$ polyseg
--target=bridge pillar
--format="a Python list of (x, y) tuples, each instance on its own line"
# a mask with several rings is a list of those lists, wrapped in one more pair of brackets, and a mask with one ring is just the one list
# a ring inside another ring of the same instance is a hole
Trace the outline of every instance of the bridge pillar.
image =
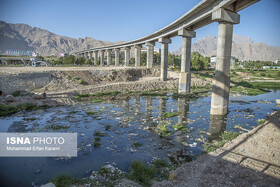
[(135, 67), (140, 67), (141, 65), (140, 57), (141, 53), (141, 49), (142, 45), (136, 45), (134, 46), (135, 50)]
[(111, 54), (112, 50), (110, 49), (108, 49), (107, 52), (107, 64), (108, 66), (111, 65), (111, 60), (112, 62), (111, 58)]
[(124, 48), (125, 52), (125, 60), (124, 64), (127, 68), (129, 66), (130, 54), (130, 47), (126, 47)]
[(195, 37), (196, 36), (196, 32), (183, 29), (178, 31), (178, 35), (181, 36), (182, 36), (182, 48), (181, 67), (181, 71), (179, 77), (179, 84), (178, 93), (181, 94), (185, 94), (190, 92), (191, 84), (191, 70), (190, 72), (191, 60), (191, 38)]
[(97, 65), (98, 61), (98, 51), (94, 51), (94, 65)]
[(92, 55), (93, 51), (90, 51), (89, 54), (89, 59), (92, 60)]
[(224, 115), (228, 113), (229, 92), (230, 90), (230, 79), (229, 75), (230, 71), (230, 66), (231, 52), (232, 44), (233, 24), (239, 23), (240, 17), (237, 13), (226, 10), (221, 8), (212, 13), (212, 20), (219, 22), (218, 31), (217, 48), (216, 69), (214, 78), (212, 84), (211, 108), (210, 113), (212, 115)]
[(101, 50), (100, 53), (100, 66), (104, 66), (104, 50)]
[(149, 68), (153, 67), (154, 51), (155, 42), (148, 42), (146, 43), (147, 49), (147, 67)]
[(117, 49), (113, 50), (115, 51), (115, 66), (119, 66), (119, 59), (120, 49), (115, 48)]
[(161, 46), (161, 79), (162, 81), (166, 81), (167, 79), (168, 61), (168, 44), (172, 42), (171, 41), (169, 38), (160, 38), (159, 41), (159, 43), (163, 44)]

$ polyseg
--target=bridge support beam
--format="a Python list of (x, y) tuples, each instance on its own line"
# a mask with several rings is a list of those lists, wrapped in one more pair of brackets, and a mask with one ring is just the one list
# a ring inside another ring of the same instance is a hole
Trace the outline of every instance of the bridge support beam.
[(161, 79), (162, 81), (166, 81), (167, 79), (168, 61), (168, 44), (172, 42), (171, 41), (169, 38), (160, 38), (159, 41), (159, 43), (163, 44), (161, 46)]
[(140, 67), (141, 65), (140, 57), (141, 53), (141, 49), (142, 45), (136, 45), (134, 46), (135, 50), (135, 67)]
[(224, 115), (228, 113), (229, 92), (230, 90), (230, 79), (229, 75), (230, 71), (230, 66), (231, 52), (232, 44), (233, 24), (239, 23), (240, 17), (237, 13), (231, 12), (223, 9), (219, 9), (212, 13), (212, 20), (219, 22), (218, 31), (217, 48), (216, 69), (215, 74), (212, 85), (211, 107), (210, 114), (213, 115)]
[(155, 42), (148, 42), (146, 43), (147, 49), (147, 67), (149, 68), (153, 67), (154, 51)]
[(125, 67), (128, 67), (129, 66), (130, 54), (130, 47), (126, 47), (124, 48), (125, 52), (125, 56), (124, 63)]
[(119, 66), (119, 59), (120, 49), (114, 49), (115, 53), (115, 66)]
[(178, 93), (186, 95), (185, 94), (190, 92), (191, 84), (191, 73), (190, 69), (191, 65), (191, 43), (191, 39), (195, 37), (196, 35), (197, 34), (193, 31), (189, 31), (184, 29), (178, 31), (178, 35), (181, 36), (182, 36), (182, 50), (181, 67), (181, 71), (179, 77), (179, 84)]
[(94, 65), (97, 65), (98, 61), (98, 51), (94, 51)]
[(100, 66), (104, 66), (104, 50), (101, 50), (100, 53)]
[(111, 54), (112, 50), (110, 49), (108, 49), (107, 52), (107, 64), (108, 66), (111, 65), (112, 59), (111, 58)]

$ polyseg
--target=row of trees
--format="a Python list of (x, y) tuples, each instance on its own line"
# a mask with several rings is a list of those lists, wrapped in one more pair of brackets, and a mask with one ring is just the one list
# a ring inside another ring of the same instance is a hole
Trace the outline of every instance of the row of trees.
[[(57, 58), (50, 57), (44, 59), (55, 65), (93, 65), (93, 60), (83, 58), (83, 57), (76, 58), (75, 56), (71, 55), (69, 55), (69, 56)], [(200, 53), (196, 52), (192, 52), (191, 57), (191, 66), (193, 70), (198, 70), (207, 69), (209, 66), (210, 62), (210, 58), (206, 57), (203, 57)], [(174, 65), (178, 68), (182, 67), (181, 66), (181, 55), (177, 55), (169, 53), (168, 56), (168, 64), (172, 66), (174, 66)], [(146, 66), (147, 56), (146, 52), (142, 52), (140, 56), (141, 62), (141, 66)], [(154, 56), (154, 65), (156, 66), (160, 65), (161, 57), (159, 53), (155, 53)], [(135, 58), (131, 58), (130, 60), (130, 64), (134, 64), (135, 62)], [(120, 57), (120, 63), (122, 64), (124, 60)], [(114, 64), (114, 59), (112, 59), (112, 64)], [(98, 59), (98, 64), (100, 64), (99, 60)]]

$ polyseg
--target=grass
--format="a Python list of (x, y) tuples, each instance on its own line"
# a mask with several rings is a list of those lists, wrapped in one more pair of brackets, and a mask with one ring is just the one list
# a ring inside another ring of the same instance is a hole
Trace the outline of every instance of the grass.
[(98, 92), (93, 94), (87, 93), (82, 93), (75, 96), (73, 97), (78, 100), (82, 100), (90, 97), (97, 97), (110, 96), (114, 96), (122, 92), (116, 91), (113, 91), (109, 92)]
[(182, 124), (178, 123), (172, 126), (171, 127), (175, 130), (179, 130), (184, 131), (188, 130), (188, 127)]
[(91, 101), (94, 103), (100, 103), (105, 101), (102, 99), (95, 99)]
[(265, 119), (258, 119), (258, 123), (257, 121), (258, 125), (261, 125), (265, 123)]
[(142, 163), (144, 162), (138, 161), (133, 161), (131, 164), (130, 168), (130, 172), (128, 176), (128, 178), (135, 181), (140, 184), (144, 186), (150, 186), (151, 184), (151, 182), (156, 176), (157, 171), (155, 167)]
[(229, 131), (225, 131), (222, 135), (221, 133), (220, 140), (217, 140), (212, 143), (207, 143), (203, 144), (205, 154), (206, 153), (212, 152), (216, 149), (223, 146), (225, 143), (236, 138), (239, 134), (235, 132)]
[(163, 168), (168, 166), (168, 164), (166, 160), (162, 159), (158, 159), (153, 161), (153, 166), (154, 164), (155, 168)]
[(233, 93), (241, 93), (249, 95), (257, 95), (265, 93), (270, 91), (268, 91), (263, 89), (264, 88), (269, 88), (267, 87), (273, 88), (277, 88), (279, 86), (280, 89), (280, 83), (271, 84), (273, 83), (271, 82), (244, 82), (246, 81), (236, 82), (232, 81), (236, 86), (230, 88), (230, 92)]
[(165, 112), (167, 113), (163, 113), (162, 116), (163, 117), (167, 118), (171, 118), (177, 116), (178, 116), (179, 113), (177, 112)]
[(49, 129), (58, 130), (63, 129), (67, 129), (71, 126), (63, 125), (59, 125), (53, 124), (55, 125), (51, 125), (46, 128)]
[(169, 130), (168, 125), (166, 122), (163, 122), (158, 125), (157, 126), (157, 131), (160, 136), (165, 137), (170, 136), (172, 132)]
[(133, 147), (137, 148), (135, 147), (141, 147), (142, 145), (143, 144), (136, 142), (138, 143), (135, 143), (131, 146)]
[(100, 147), (101, 145), (101, 143), (96, 141), (93, 143), (94, 147)]
[(93, 111), (87, 111), (89, 112), (85, 112), (89, 115), (96, 115), (100, 113)]
[(27, 111), (31, 110), (35, 110), (40, 108), (36, 105), (32, 103), (25, 103), (23, 104), (22, 104), (15, 106), (0, 104), (0, 115), (1, 117), (10, 116), (22, 110), (27, 110)]
[(93, 139), (97, 142), (99, 142), (101, 138), (100, 137), (96, 137)]
[(105, 128), (106, 131), (110, 130), (111, 126), (112, 125), (106, 125)]
[(61, 175), (54, 177), (50, 182), (54, 183), (56, 187), (68, 187), (74, 184), (82, 184), (88, 181), (84, 180), (86, 179), (81, 179), (73, 178), (68, 175), (64, 174), (61, 174)]
[(22, 91), (16, 90), (18, 91), (14, 91), (12, 94), (12, 96), (16, 97), (19, 96), (20, 96), (21, 92)]
[(96, 130), (93, 135), (96, 136), (102, 137), (107, 136), (107, 134), (99, 131), (97, 130)]

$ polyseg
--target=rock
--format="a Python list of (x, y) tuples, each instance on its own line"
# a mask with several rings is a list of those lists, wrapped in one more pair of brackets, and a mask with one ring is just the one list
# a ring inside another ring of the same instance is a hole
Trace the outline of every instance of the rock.
[(43, 187), (56, 187), (55, 184), (54, 184), (51, 182), (48, 183), (40, 186)]
[(14, 97), (12, 95), (8, 95), (6, 96), (4, 101), (7, 103), (10, 103), (14, 101)]
[(34, 94), (33, 98), (36, 99), (45, 99), (46, 97), (46, 93), (45, 92), (43, 93)]
[(279, 105), (280, 105), (280, 99), (276, 99), (276, 104)]

